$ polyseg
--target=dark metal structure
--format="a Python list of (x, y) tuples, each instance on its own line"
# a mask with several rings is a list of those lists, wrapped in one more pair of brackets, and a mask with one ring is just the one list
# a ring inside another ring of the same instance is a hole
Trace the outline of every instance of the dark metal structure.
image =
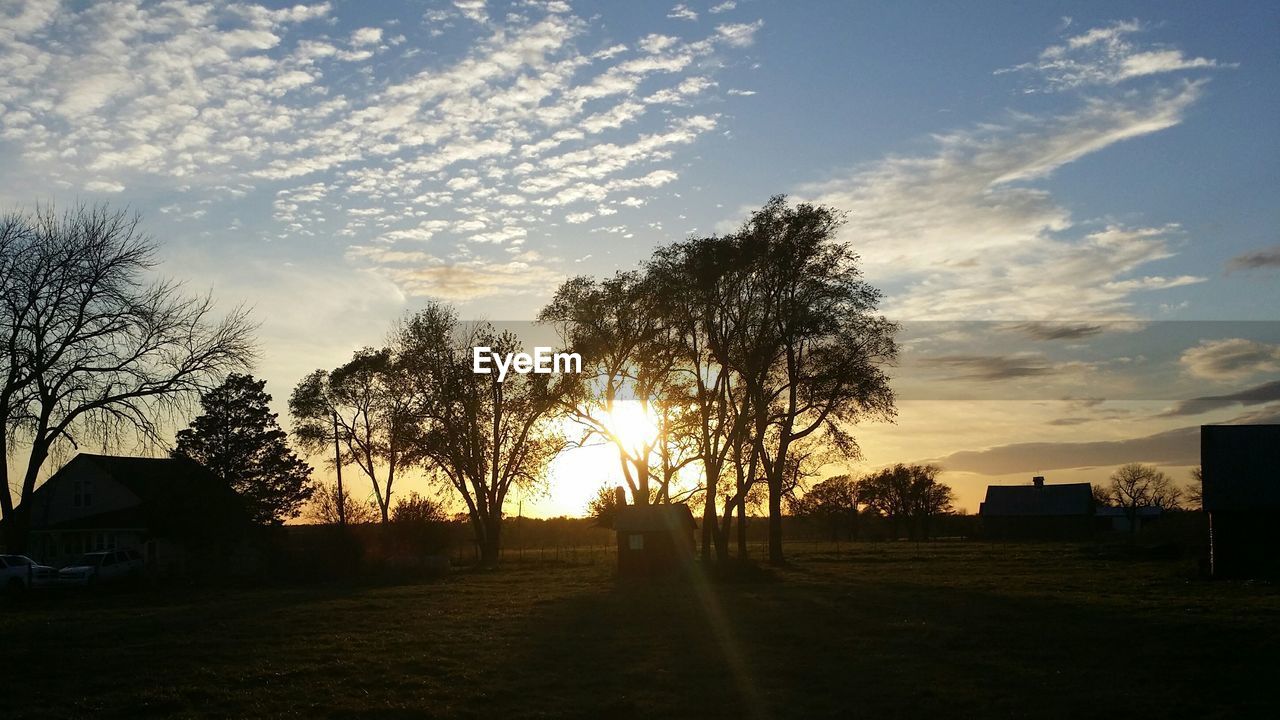
[(1203, 477), (1203, 506), (1209, 520), (1209, 562), (1211, 576), (1225, 578), (1280, 577), (1280, 535), (1275, 528), (1280, 509), (1280, 425), (1203, 425), (1201, 429), (1201, 457)]

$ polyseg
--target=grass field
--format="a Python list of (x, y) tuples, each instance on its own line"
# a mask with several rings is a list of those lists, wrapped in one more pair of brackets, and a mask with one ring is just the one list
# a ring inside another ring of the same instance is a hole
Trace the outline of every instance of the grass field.
[(437, 582), (392, 586), (353, 585), (32, 596), (5, 605), (0, 619), (1, 717), (271, 716), (352, 718), (645, 717), (1278, 717), (1276, 678), (1280, 678), (1280, 592), (1273, 585), (1201, 581), (1186, 560), (1149, 559), (1078, 546), (939, 543), (794, 547), (792, 567), (729, 582), (690, 581), (631, 587), (614, 579), (606, 552), (563, 563), (514, 563), (497, 572), (458, 572)]

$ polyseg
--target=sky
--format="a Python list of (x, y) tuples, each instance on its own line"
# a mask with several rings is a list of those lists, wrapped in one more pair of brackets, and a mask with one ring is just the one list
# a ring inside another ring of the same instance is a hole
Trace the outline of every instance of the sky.
[[(247, 303), (261, 324), (258, 368), (287, 423), (284, 400), (305, 372), (342, 363), (356, 347), (379, 344), (393, 319), (432, 300), (451, 301), (465, 318), (530, 321), (564, 278), (633, 268), (658, 246), (694, 235), (730, 231), (773, 194), (828, 204), (848, 214), (840, 235), (859, 251), (866, 280), (885, 291), (884, 313), (904, 323), (897, 422), (857, 427), (863, 457), (822, 472), (863, 472), (892, 462), (937, 461), (965, 510), (975, 510), (986, 486), (1047, 474), (1049, 482), (1100, 481), (1121, 461), (1154, 462), (1182, 479), (1195, 463), (1199, 424), (1280, 419), (1280, 240), (1276, 232), (1280, 146), (1280, 6), (1268, 3), (1099, 3), (593, 2), (159, 3), (0, 0), (0, 206), (103, 201), (136, 209), (162, 246), (162, 273), (213, 293), (224, 307)], [(528, 498), (529, 514), (578, 514), (609, 463), (581, 450), (558, 466), (549, 496)]]

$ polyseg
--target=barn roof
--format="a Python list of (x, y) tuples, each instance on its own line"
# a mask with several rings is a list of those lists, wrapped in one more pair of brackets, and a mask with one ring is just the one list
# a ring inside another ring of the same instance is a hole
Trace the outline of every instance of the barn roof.
[(619, 507), (614, 523), (615, 530), (619, 532), (640, 533), (647, 532), (697, 529), (696, 523), (688, 506), (682, 503), (643, 506), (630, 505)]
[(982, 516), (1087, 516), (1093, 514), (1092, 486), (1088, 483), (1000, 486), (988, 486), (986, 498), (979, 509)]

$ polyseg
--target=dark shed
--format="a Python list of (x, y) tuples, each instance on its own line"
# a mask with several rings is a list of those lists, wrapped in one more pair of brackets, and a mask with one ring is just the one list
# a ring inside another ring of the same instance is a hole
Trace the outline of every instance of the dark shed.
[(696, 544), (695, 537), (696, 523), (687, 504), (664, 504), (643, 506), (626, 505), (619, 507), (614, 522), (617, 537), (618, 571), (620, 577), (643, 577), (670, 574), (693, 559)]
[(1006, 539), (1075, 539), (1091, 536), (1095, 526), (1092, 486), (1088, 483), (1046, 484), (1043, 477), (1035, 476), (1032, 485), (988, 486), (985, 501), (981, 503), (979, 511), (983, 532), (988, 537)]
[(1203, 478), (1203, 506), (1209, 520), (1210, 572), (1215, 577), (1280, 577), (1280, 535), (1275, 532), (1275, 522), (1280, 510), (1280, 425), (1206, 425), (1201, 428), (1201, 455)]

